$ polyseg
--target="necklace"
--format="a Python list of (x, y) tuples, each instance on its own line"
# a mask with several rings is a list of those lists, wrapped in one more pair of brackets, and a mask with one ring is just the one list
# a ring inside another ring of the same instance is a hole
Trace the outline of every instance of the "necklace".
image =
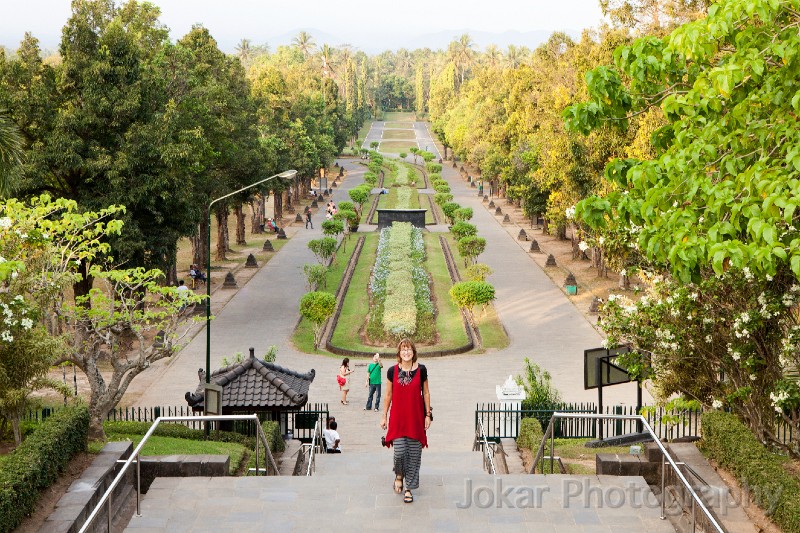
[[(401, 385), (409, 385), (413, 379), (414, 371), (410, 367), (409, 370), (403, 370), (402, 366), (398, 365), (399, 370), (398, 379), (398, 383)], [(413, 362), (411, 366), (413, 369)]]

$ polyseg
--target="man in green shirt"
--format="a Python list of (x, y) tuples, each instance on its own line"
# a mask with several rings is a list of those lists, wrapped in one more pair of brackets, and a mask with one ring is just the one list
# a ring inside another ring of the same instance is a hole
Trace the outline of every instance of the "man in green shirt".
[(364, 410), (372, 410), (373, 394), (377, 393), (374, 410), (378, 411), (380, 407), (382, 378), (381, 371), (383, 367), (379, 354), (375, 353), (373, 357), (373, 362), (368, 365), (367, 379), (366, 380), (365, 387), (369, 387), (368, 399)]

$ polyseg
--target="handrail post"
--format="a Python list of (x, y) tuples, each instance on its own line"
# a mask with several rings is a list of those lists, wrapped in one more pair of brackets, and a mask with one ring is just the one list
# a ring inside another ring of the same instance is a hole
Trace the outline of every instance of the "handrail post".
[(141, 456), (137, 456), (136, 461), (136, 465), (137, 465), (136, 469), (137, 487), (137, 508), (136, 512), (137, 516), (141, 516), (140, 502), (141, 500), (141, 474), (140, 472)]
[(695, 505), (695, 500), (696, 499), (692, 498), (691, 520), (691, 533), (695, 533), (696, 529)]
[(665, 489), (666, 481), (666, 458), (662, 453), (661, 485), (661, 515), (660, 517), (663, 521), (666, 517), (665, 513), (666, 497), (666, 493)]
[(256, 430), (255, 441), (255, 457), (256, 477), (257, 477), (259, 473), (259, 444), (260, 436), (258, 430)]
[(556, 431), (555, 424), (552, 424), (550, 431), (550, 473), (553, 474), (553, 457), (556, 453)]
[(108, 532), (111, 533), (112, 529), (112, 518), (111, 507), (112, 497), (110, 494), (106, 501), (107, 513), (107, 524)]

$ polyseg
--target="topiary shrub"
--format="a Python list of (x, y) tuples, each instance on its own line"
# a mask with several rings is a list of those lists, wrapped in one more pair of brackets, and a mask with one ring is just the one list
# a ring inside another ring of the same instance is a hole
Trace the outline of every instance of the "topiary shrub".
[(89, 412), (85, 405), (63, 408), (47, 419), (8, 456), (3, 460), (0, 472), (0, 532), (8, 532), (14, 530), (24, 518), (33, 512), (41, 490), (49, 487), (65, 469), (69, 462), (76, 453), (86, 450), (89, 424)]
[(703, 431), (703, 436), (699, 446), (701, 451), (731, 473), (744, 485), (748, 487), (752, 498), (783, 531), (795, 533), (800, 532), (800, 482), (789, 468), (788, 459), (771, 452), (760, 443), (749, 429), (733, 414), (720, 411), (703, 413), (701, 424)]

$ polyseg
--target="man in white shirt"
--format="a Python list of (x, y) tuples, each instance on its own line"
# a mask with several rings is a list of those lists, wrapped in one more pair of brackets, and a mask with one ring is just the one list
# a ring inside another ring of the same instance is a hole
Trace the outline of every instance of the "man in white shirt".
[(335, 420), (330, 423), (330, 428), (323, 431), (323, 435), (325, 439), (326, 445), (327, 453), (341, 453), (340, 442), (340, 436), (336, 430), (338, 426)]
[(177, 288), (178, 294), (182, 301), (182, 304), (179, 310), (180, 313), (186, 308), (187, 304), (186, 302), (188, 298), (188, 294), (189, 288), (185, 285), (184, 280), (180, 280)]

